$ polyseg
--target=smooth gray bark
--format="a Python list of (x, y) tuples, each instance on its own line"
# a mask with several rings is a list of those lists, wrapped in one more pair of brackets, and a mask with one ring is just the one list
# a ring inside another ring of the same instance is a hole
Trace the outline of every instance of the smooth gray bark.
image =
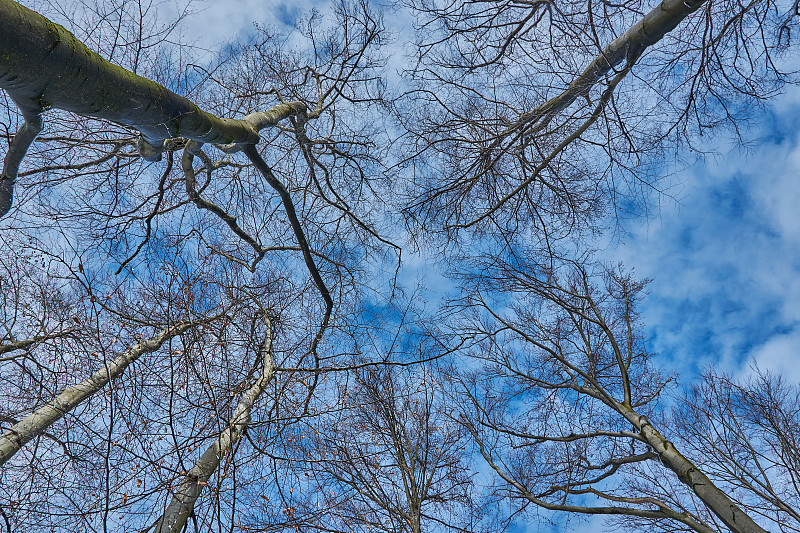
[(224, 456), (230, 452), (249, 424), (252, 408), (274, 375), (272, 355), (272, 333), (270, 320), (265, 317), (267, 331), (261, 348), (262, 364), (260, 376), (242, 395), (234, 411), (227, 429), (222, 432), (206, 450), (174, 491), (172, 498), (162, 516), (155, 525), (155, 533), (176, 533), (182, 531), (188, 518), (192, 514), (195, 504), (207, 482), (217, 469)]
[(41, 434), (51, 425), (78, 405), (101, 389), (113, 379), (123, 373), (126, 368), (143, 354), (152, 352), (160, 348), (165, 341), (189, 329), (194, 324), (187, 322), (182, 323), (163, 330), (153, 338), (142, 340), (127, 349), (83, 381), (65, 389), (46, 405), (41, 407), (0, 435), (0, 466), (6, 462), (29, 441)]
[(70, 32), (41, 15), (10, 0), (0, 0), (0, 86), (7, 91), (23, 112), (53, 107), (135, 127), (152, 146), (159, 146), (165, 139), (180, 136), (211, 143), (256, 143), (259, 137), (253, 125), (240, 120), (220, 119), (202, 110), (192, 102), (158, 84), (109, 62), (90, 50)]
[(646, 417), (637, 413), (632, 409), (620, 405), (618, 409), (639, 432), (658, 455), (664, 465), (675, 473), (682, 482), (687, 485), (714, 514), (734, 533), (768, 533), (761, 527), (721, 490), (700, 470), (694, 464), (681, 454), (673, 444), (662, 436), (655, 428)]
[(10, 210), (13, 198), (13, 190), (20, 165), (28, 149), (42, 129), (42, 122), (40, 113), (24, 115), (25, 121), (16, 133), (10, 145), (3, 163), (3, 168), (0, 174), (0, 218)]
[(70, 32), (39, 14), (11, 0), (0, 0), (0, 88), (4, 89), (19, 107), (25, 122), (9, 148), (0, 177), (0, 217), (4, 216), (12, 206), (14, 185), (20, 162), (41, 128), (40, 116), (43, 110), (56, 108), (129, 126), (141, 133), (139, 148), (141, 156), (150, 161), (159, 161), (166, 139), (178, 137), (230, 147), (241, 144), (256, 144), (259, 140), (259, 130), (273, 125), (291, 115), (306, 115), (307, 105), (298, 101), (282, 103), (267, 111), (253, 113), (242, 119), (219, 118), (201, 109), (191, 101), (154, 82), (109, 62), (89, 49)]

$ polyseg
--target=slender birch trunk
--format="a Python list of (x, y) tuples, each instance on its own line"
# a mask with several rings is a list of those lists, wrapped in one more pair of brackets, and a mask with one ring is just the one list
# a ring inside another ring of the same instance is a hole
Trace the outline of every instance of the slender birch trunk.
[(265, 317), (267, 331), (261, 348), (262, 364), (260, 376), (242, 395), (235, 409), (228, 428), (222, 432), (206, 450), (174, 491), (170, 502), (160, 519), (155, 524), (155, 533), (176, 533), (182, 531), (188, 518), (192, 513), (204, 486), (217, 469), (224, 456), (231, 451), (247, 427), (250, 421), (252, 408), (274, 375), (272, 356), (272, 333), (270, 320)]
[(500, 138), (520, 129), (534, 128), (527, 133), (532, 133), (543, 129), (553, 117), (571, 105), (576, 99), (587, 94), (597, 81), (610, 74), (615, 74), (614, 69), (624, 62), (632, 66), (645, 50), (658, 42), (667, 34), (677, 27), (680, 23), (704, 4), (706, 0), (663, 0), (660, 4), (650, 11), (624, 33), (609, 43), (581, 74), (577, 76), (563, 92), (533, 109), (522, 113), (517, 120)]
[(81, 382), (65, 389), (50, 402), (32, 413), (0, 435), (0, 466), (6, 462), (29, 441), (41, 434), (51, 425), (77, 406), (103, 388), (112, 380), (121, 375), (128, 366), (143, 354), (152, 352), (160, 348), (162, 343), (194, 326), (189, 322), (184, 322), (163, 330), (153, 338), (139, 341)]

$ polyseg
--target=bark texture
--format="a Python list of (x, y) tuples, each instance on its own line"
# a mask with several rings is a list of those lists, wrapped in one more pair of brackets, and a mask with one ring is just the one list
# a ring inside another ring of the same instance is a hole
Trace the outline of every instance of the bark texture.
[(185, 322), (163, 330), (155, 337), (141, 341), (133, 345), (86, 379), (65, 389), (50, 402), (31, 413), (0, 436), (0, 466), (6, 462), (29, 441), (41, 434), (51, 425), (82, 402), (104, 387), (113, 379), (123, 373), (126, 368), (143, 354), (152, 352), (160, 348), (164, 342), (190, 328), (193, 324)]
[(140, 131), (146, 142), (157, 147), (166, 139), (179, 136), (211, 143), (256, 143), (259, 137), (254, 127), (245, 121), (217, 117), (200, 109), (196, 104), (156, 83), (109, 62), (93, 52), (63, 27), (50, 21), (45, 17), (10, 0), (0, 0), (0, 86), (7, 91), (23, 113), (53, 107), (131, 126)]
[(683, 483), (687, 485), (714, 514), (734, 533), (769, 533), (762, 528), (690, 461), (679, 452), (675, 446), (660, 434), (644, 415), (640, 415), (631, 409), (621, 406), (620, 411), (636, 428), (658, 455), (665, 466), (674, 472)]
[(41, 129), (41, 114), (45, 109), (56, 108), (129, 126), (140, 132), (139, 152), (148, 161), (159, 161), (166, 138), (182, 137), (204, 143), (222, 145), (230, 149), (241, 144), (256, 144), (259, 140), (258, 130), (273, 125), (291, 115), (305, 115), (307, 109), (304, 103), (295, 101), (280, 104), (267, 111), (253, 113), (242, 119), (219, 118), (199, 108), (195, 103), (150, 80), (109, 62), (91, 50), (66, 29), (41, 15), (11, 0), (0, 0), (0, 85), (16, 103), (25, 119), (25, 123), (15, 137), (6, 156), (0, 182), (0, 218), (10, 210), (13, 199), (13, 190), (19, 166), (28, 148)]
[(4, 161), (2, 173), (0, 173), (0, 218), (11, 209), (13, 198), (13, 190), (20, 165), (28, 149), (42, 129), (41, 113), (24, 114), (25, 122), (16, 133), (10, 144)]

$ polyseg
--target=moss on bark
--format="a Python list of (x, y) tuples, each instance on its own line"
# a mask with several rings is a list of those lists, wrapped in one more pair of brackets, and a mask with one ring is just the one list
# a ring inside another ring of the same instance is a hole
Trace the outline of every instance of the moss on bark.
[(147, 142), (157, 148), (166, 139), (180, 135), (202, 142), (223, 144), (234, 143), (256, 143), (260, 137), (254, 127), (245, 121), (219, 118), (200, 109), (196, 104), (156, 83), (110, 62), (95, 53), (63, 27), (11, 0), (0, 0), (0, 87), (6, 90), (23, 112), (53, 107), (130, 126), (140, 131)]

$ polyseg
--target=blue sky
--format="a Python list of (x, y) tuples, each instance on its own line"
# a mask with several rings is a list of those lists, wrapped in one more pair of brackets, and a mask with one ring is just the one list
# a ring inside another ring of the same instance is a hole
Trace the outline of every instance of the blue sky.
[[(786, 377), (800, 383), (800, 359), (797, 354), (800, 337), (800, 148), (796, 125), (800, 122), (800, 90), (791, 90), (773, 101), (756, 120), (743, 127), (749, 147), (746, 151), (723, 134), (707, 139), (707, 148), (718, 154), (675, 174), (681, 184), (676, 200), (662, 197), (660, 212), (648, 222), (640, 219), (626, 222), (627, 235), (603, 254), (609, 262), (622, 261), (640, 277), (653, 278), (643, 315), (662, 366), (678, 372), (684, 385), (703, 368), (711, 364), (733, 374), (747, 373), (753, 359), (763, 368), (783, 373)], [(186, 36), (198, 38), (211, 50), (231, 39), (244, 38), (253, 28), (254, 21), (288, 25), (309, 9), (328, 5), (318, 0), (294, 2), (241, 0), (205, 1), (191, 4), (197, 13), (186, 20)], [(424, 273), (425, 261), (406, 252), (408, 281), (417, 276), (424, 278), (431, 298), (449, 283), (438, 274)]]
[[(640, 277), (653, 278), (643, 317), (650, 330), (653, 349), (659, 353), (660, 365), (678, 372), (684, 385), (709, 364), (734, 374), (747, 373), (753, 359), (763, 368), (783, 373), (788, 378), (800, 383), (800, 366), (796, 347), (800, 346), (800, 148), (796, 125), (800, 122), (800, 90), (792, 90), (771, 102), (757, 120), (743, 126), (747, 151), (725, 135), (709, 136), (707, 147), (718, 155), (676, 173), (675, 179), (681, 184), (676, 199), (662, 198), (660, 211), (649, 222), (638, 219), (626, 223), (627, 235), (603, 253), (609, 262), (622, 261)], [(269, 21), (276, 26), (292, 23), (301, 12), (328, 4), (315, 0), (304, 0), (290, 4), (278, 1), (225, 0), (193, 3), (198, 13), (187, 20), (187, 33), (201, 38), (211, 48), (228, 40), (245, 37), (256, 21)], [(438, 274), (424, 273), (425, 261), (404, 251), (409, 269), (408, 281), (417, 276), (424, 278), (431, 298), (450, 283)]]
[(196, 14), (190, 17), (186, 25), (189, 30), (187, 37), (202, 39), (202, 46), (212, 50), (217, 49), (222, 44), (236, 40), (245, 39), (254, 28), (254, 24), (278, 26), (282, 25), (291, 27), (298, 18), (315, 7), (325, 3), (318, 0), (298, 0), (290, 2), (279, 0), (256, 1), (252, 0), (202, 0), (191, 3)]
[[(735, 375), (745, 375), (754, 360), (761, 368), (779, 372), (788, 380), (800, 383), (800, 360), (796, 352), (800, 342), (800, 144), (796, 125), (800, 123), (800, 90), (793, 90), (773, 101), (755, 121), (745, 127), (749, 147), (745, 151), (723, 134), (707, 138), (707, 148), (718, 155), (676, 173), (675, 178), (682, 184), (675, 200), (661, 198), (659, 213), (649, 221), (637, 220), (626, 222), (627, 235), (603, 253), (609, 262), (622, 261), (640, 277), (654, 278), (642, 312), (660, 366), (679, 373), (681, 385), (688, 385), (708, 364)], [(204, 37), (209, 44), (247, 35), (255, 20), (289, 24), (298, 11), (306, 10), (319, 2), (304, 0), (289, 7), (282, 3), (229, 0), (225, 2), (204, 2), (205, 11), (187, 21), (190, 32)], [(449, 282), (436, 271), (425, 271), (433, 264), (404, 251), (408, 282), (416, 276), (426, 281), (426, 295), (433, 299), (448, 289)], [(571, 523), (569, 529), (578, 533), (604, 531), (603, 517), (594, 517), (583, 523)], [(541, 522), (519, 524), (522, 530), (540, 531)], [(563, 524), (558, 523), (552, 531), (564, 531)]]
[(800, 122), (800, 91), (795, 89), (776, 99), (750, 127), (746, 152), (726, 138), (710, 140), (718, 155), (677, 174), (683, 186), (677, 202), (666, 199), (659, 214), (649, 223), (634, 221), (625, 228), (632, 234), (607, 252), (609, 259), (618, 260), (635, 269), (638, 276), (653, 278), (643, 316), (651, 331), (653, 348), (660, 353), (661, 364), (680, 372), (683, 382), (711, 363), (732, 374), (747, 373), (753, 359), (762, 368), (782, 373), (789, 379), (800, 383), (800, 368), (797, 348), (800, 344), (800, 150), (797, 127)]
[[(800, 191), (800, 138), (796, 129), (800, 121), (800, 90), (793, 90), (773, 102), (750, 127), (747, 140), (750, 149), (744, 151), (724, 137), (709, 139), (710, 147), (720, 155), (678, 172), (675, 178), (682, 183), (677, 201), (662, 199), (660, 213), (649, 221), (636, 220), (625, 223), (628, 234), (604, 253), (608, 261), (622, 261), (641, 277), (654, 278), (643, 311), (643, 321), (648, 325), (653, 349), (658, 352), (660, 365), (680, 373), (682, 384), (687, 385), (706, 365), (715, 365), (727, 372), (743, 375), (755, 360), (761, 368), (784, 374), (785, 379), (800, 383)], [(270, 21), (276, 25), (293, 23), (298, 14), (321, 2), (309, 0), (291, 3), (268, 1), (228, 0), (197, 2), (198, 13), (186, 21), (186, 36), (202, 40), (202, 46), (212, 50), (225, 42), (246, 36), (256, 21)], [(437, 274), (426, 276), (432, 296), (449, 282)], [(573, 531), (600, 531), (600, 517)], [(424, 268), (422, 260), (405, 253), (411, 271)]]

